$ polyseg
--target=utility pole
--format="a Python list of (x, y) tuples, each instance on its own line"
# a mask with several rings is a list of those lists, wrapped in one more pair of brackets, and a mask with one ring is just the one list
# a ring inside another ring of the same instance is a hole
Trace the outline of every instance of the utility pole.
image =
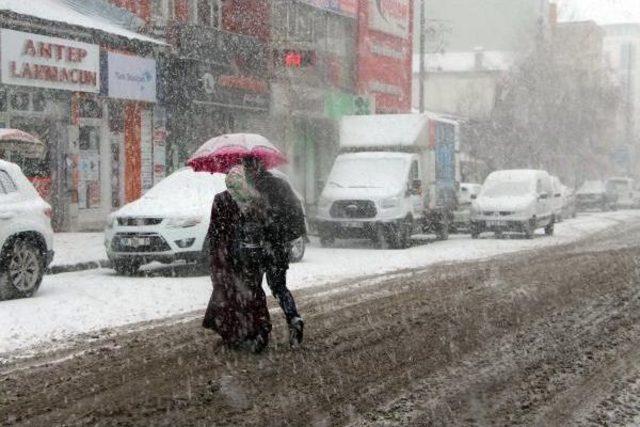
[(425, 4), (426, 0), (420, 0), (420, 20), (419, 29), (420, 33), (419, 50), (420, 65), (419, 70), (419, 109), (420, 113), (424, 113), (425, 109), (425, 79), (426, 75), (425, 70), (425, 53), (426, 47), (425, 20)]

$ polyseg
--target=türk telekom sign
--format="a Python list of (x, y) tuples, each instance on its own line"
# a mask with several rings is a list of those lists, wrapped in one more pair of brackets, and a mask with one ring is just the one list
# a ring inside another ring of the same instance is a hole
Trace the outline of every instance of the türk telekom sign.
[(411, 16), (411, 0), (369, 0), (369, 29), (399, 37), (405, 39), (409, 37), (410, 22)]
[(99, 46), (62, 39), (3, 29), (0, 33), (0, 58), (2, 83), (8, 84), (84, 92), (91, 92), (98, 93), (100, 89), (100, 73)]

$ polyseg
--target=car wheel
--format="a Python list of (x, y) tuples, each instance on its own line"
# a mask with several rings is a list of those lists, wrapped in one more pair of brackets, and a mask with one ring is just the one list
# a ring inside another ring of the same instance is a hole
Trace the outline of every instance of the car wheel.
[(470, 226), (470, 234), (472, 239), (478, 239), (480, 235), (480, 226), (474, 223), (471, 223)]
[(13, 242), (11, 246), (3, 256), (0, 267), (0, 299), (7, 299), (31, 297), (38, 289), (43, 279), (45, 267), (45, 261), (41, 251), (36, 245), (29, 240), (24, 238), (18, 238)]
[(533, 239), (535, 230), (535, 220), (532, 220), (524, 224), (523, 231), (526, 239)]
[(289, 250), (289, 261), (295, 263), (300, 262), (303, 258), (305, 253), (306, 247), (305, 241), (304, 237), (300, 237), (292, 242), (291, 246)]
[(545, 230), (545, 235), (550, 236), (552, 236), (554, 233), (554, 222), (552, 221), (545, 227), (544, 232)]
[(118, 275), (130, 276), (136, 274), (142, 264), (140, 261), (135, 260), (131, 259), (132, 260), (112, 260), (112, 266), (115, 271)]
[(449, 236), (449, 222), (447, 219), (443, 219), (443, 220), (438, 226), (438, 228), (436, 234), (437, 240), (443, 241), (448, 240)]

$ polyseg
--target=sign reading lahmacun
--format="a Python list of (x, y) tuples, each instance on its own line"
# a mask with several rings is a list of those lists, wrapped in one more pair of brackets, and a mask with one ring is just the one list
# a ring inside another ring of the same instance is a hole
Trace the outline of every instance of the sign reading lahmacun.
[(38, 35), (10, 30), (2, 29), (0, 33), (0, 57), (2, 82), (7, 84), (85, 92), (99, 93), (100, 88), (100, 73), (99, 46), (69, 40)]

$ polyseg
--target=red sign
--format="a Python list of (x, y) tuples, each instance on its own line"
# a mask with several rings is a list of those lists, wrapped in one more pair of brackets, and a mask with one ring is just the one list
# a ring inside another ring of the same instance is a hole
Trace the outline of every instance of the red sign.
[(299, 52), (295, 52), (291, 51), (285, 54), (285, 66), (287, 67), (291, 67), (300, 68), (302, 64), (302, 56)]
[[(411, 17), (412, 13), (411, 2), (403, 0), (394, 0), (380, 1), (371, 0), (360, 3), (368, 6), (361, 11), (358, 23), (358, 58), (357, 87), (359, 95), (374, 97), (377, 113), (407, 113), (411, 111), (412, 48), (412, 36)], [(385, 21), (382, 16), (395, 16), (396, 14), (403, 19), (392, 19)], [(400, 21), (407, 22), (408, 28), (402, 28)], [(382, 26), (382, 21), (388, 22), (388, 27)]]

